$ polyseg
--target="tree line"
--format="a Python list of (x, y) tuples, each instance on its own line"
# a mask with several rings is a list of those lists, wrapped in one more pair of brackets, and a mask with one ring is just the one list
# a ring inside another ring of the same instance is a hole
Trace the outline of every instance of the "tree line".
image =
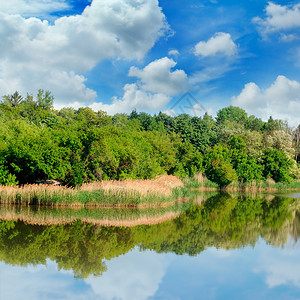
[(291, 129), (286, 122), (270, 117), (267, 122), (246, 113), (243, 109), (231, 106), (221, 109), (214, 118), (206, 114), (202, 117), (193, 117), (187, 114), (183, 114), (173, 117), (161, 112), (154, 115), (133, 110), (130, 114), (117, 114), (110, 116), (104, 111), (96, 112), (87, 107), (76, 109), (71, 108), (53, 109), (54, 98), (49, 91), (39, 90), (35, 97), (28, 94), (24, 97), (17, 93), (3, 96), (0, 106), (0, 184), (5, 185), (25, 184), (48, 180), (57, 180), (68, 186), (79, 186), (86, 182), (109, 179), (114, 180), (142, 178), (151, 178), (163, 174), (171, 174), (181, 177), (192, 176), (197, 173), (203, 173), (211, 180), (223, 187), (234, 181), (245, 182), (259, 181), (271, 178), (277, 182), (290, 182), (299, 178), (300, 145), (300, 125), (295, 129)]

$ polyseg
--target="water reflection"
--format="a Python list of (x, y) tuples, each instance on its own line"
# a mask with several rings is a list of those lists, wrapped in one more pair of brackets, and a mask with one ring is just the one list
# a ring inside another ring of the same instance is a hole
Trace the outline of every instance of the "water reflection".
[[(159, 224), (130, 227), (104, 227), (78, 221), (67, 224), (51, 225), (30, 225), (18, 220), (0, 221), (1, 299), (19, 299), (18, 291), (29, 295), (25, 299), (50, 299), (54, 298), (73, 299), (156, 299), (226, 299), (244, 298), (284, 299), (288, 295), (291, 300), (300, 292), (300, 245), (298, 239), (300, 231), (300, 200), (277, 196), (271, 201), (261, 197), (231, 196), (226, 194), (211, 197), (202, 205), (191, 204), (178, 217)], [(20, 281), (19, 290), (8, 288)], [(35, 291), (29, 290), (33, 282)], [(73, 275), (78, 279), (73, 282)]]
[(74, 280), (71, 272), (62, 271), (58, 272), (56, 263), (47, 259), (47, 267), (39, 265), (35, 267), (22, 268), (18, 266), (13, 267), (0, 263), (1, 275), (1, 285), (0, 299), (7, 299), (129, 299), (219, 299), (299, 299), (300, 288), (299, 283), (299, 269), (300, 265), (299, 252), (299, 241), (293, 249), (270, 248), (263, 240), (259, 240), (254, 249), (250, 246), (240, 249), (222, 250), (212, 247), (207, 249), (197, 256), (177, 256), (171, 253), (167, 254), (159, 254), (149, 250), (141, 253), (137, 247), (126, 254), (115, 258), (107, 262), (108, 271), (99, 277), (90, 276), (85, 279)]

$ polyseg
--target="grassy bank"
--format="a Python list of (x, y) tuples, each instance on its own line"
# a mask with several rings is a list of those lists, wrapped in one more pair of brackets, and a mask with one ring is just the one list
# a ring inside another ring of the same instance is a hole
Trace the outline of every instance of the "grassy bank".
[[(233, 182), (229, 185), (222, 189), (226, 191), (281, 191), (290, 190), (300, 190), (300, 181), (296, 181), (289, 183), (276, 182), (271, 179), (266, 180), (258, 182), (254, 181), (250, 182)], [(213, 182), (209, 180), (204, 176), (199, 174), (191, 178), (184, 178), (183, 180), (184, 186), (188, 189), (208, 190), (219, 190), (220, 188), (217, 183)]]
[(162, 176), (153, 180), (135, 180), (113, 181), (108, 181), (89, 184), (86, 184), (79, 188), (75, 189), (60, 186), (46, 185), (25, 185), (21, 187), (0, 187), (0, 204), (22, 205), (57, 206), (71, 206), (75, 207), (86, 206), (119, 207), (140, 207), (167, 206), (172, 204), (177, 201), (187, 200), (190, 195), (188, 190), (184, 187), (182, 182), (177, 178), (173, 176)]
[[(73, 207), (166, 207), (172, 205), (177, 202), (193, 199), (197, 202), (204, 202), (206, 197), (202, 194), (209, 191), (213, 192), (219, 190), (218, 185), (201, 175), (198, 175), (192, 178), (185, 178), (182, 181), (174, 176), (162, 176), (153, 180), (136, 180), (110, 181), (86, 184), (81, 187), (76, 189), (59, 186), (47, 185), (25, 185), (21, 187), (8, 187), (0, 186), (0, 204), (9, 205), (20, 205), (25, 206), (34, 205), (41, 206), (62, 207), (64, 206)], [(264, 182), (238, 183), (232, 183), (224, 189), (229, 192), (236, 191), (246, 192), (267, 191), (300, 190), (300, 182), (294, 182), (290, 184), (276, 183), (270, 179)]]
[(184, 178), (183, 181), (185, 187), (189, 189), (193, 189), (212, 190), (218, 190), (219, 188), (218, 184), (209, 180), (204, 176), (202, 174), (198, 174), (191, 178)]
[(0, 200), (1, 204), (30, 205), (62, 206), (89, 206), (118, 207), (120, 206), (125, 207), (148, 206), (156, 205), (161, 206), (174, 202), (179, 197), (184, 197), (184, 190), (178, 189), (172, 195), (168, 196), (156, 194), (151, 194), (141, 195), (140, 193), (132, 191), (132, 192), (116, 190), (117, 191), (109, 190), (108, 191), (102, 190), (97, 190), (85, 191), (60, 187), (56, 187), (44, 185), (32, 185), (19, 188), (11, 187), (1, 187), (0, 194)]
[(269, 180), (259, 182), (255, 182), (255, 181), (248, 183), (247, 181), (246, 183), (234, 182), (225, 188), (226, 191), (240, 190), (243, 191), (275, 191), (296, 190), (300, 190), (300, 182), (296, 181), (289, 183), (276, 182), (270, 179), (267, 179)]

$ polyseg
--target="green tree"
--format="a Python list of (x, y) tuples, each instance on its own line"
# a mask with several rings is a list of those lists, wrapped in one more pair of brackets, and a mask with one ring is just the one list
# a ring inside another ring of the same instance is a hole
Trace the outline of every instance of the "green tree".
[(287, 157), (283, 151), (280, 151), (276, 149), (266, 149), (265, 151), (264, 149), (263, 162), (264, 169), (263, 170), (263, 174), (265, 178), (271, 178), (275, 180), (277, 182), (287, 182), (287, 183), (291, 181), (291, 168), (293, 164), (291, 160)]
[(237, 181), (238, 178), (235, 170), (234, 169), (230, 159), (230, 151), (226, 146), (221, 144), (216, 144), (213, 148), (209, 148), (204, 158), (205, 166), (205, 173), (208, 179), (212, 181), (217, 183), (221, 188), (225, 187), (233, 181)]
[(23, 97), (20, 95), (18, 91), (16, 91), (16, 92), (10, 95), (5, 95), (3, 98), (3, 103), (8, 106), (11, 107), (15, 107), (19, 106), (22, 102), (23, 101)]
[(49, 110), (54, 107), (53, 106), (54, 96), (52, 96), (50, 91), (45, 91), (41, 89), (39, 89), (37, 95), (37, 106), (41, 108), (42, 109), (47, 110)]
[(176, 165), (172, 166), (169, 172), (170, 173), (180, 177), (187, 177), (187, 176), (191, 177), (197, 173), (202, 172), (203, 170), (203, 155), (195, 149), (195, 148), (192, 144), (184, 142), (183, 143), (180, 141), (178, 141), (174, 143), (176, 148), (177, 148), (176, 160)]
[(244, 110), (238, 107), (232, 106), (228, 106), (230, 107), (226, 107), (218, 111), (216, 120), (218, 124), (219, 123), (224, 123), (226, 120), (239, 122), (244, 124), (247, 120), (248, 119), (247, 114)]
[(295, 150), (295, 158), (296, 162), (300, 162), (300, 123), (297, 128), (295, 130), (294, 129), (292, 133), (293, 141), (293, 146)]
[(262, 166), (257, 163), (255, 159), (251, 158), (247, 153), (247, 146), (243, 139), (239, 136), (233, 136), (229, 142), (230, 149), (230, 153), (231, 161), (233, 166), (236, 171), (239, 181), (244, 182), (250, 182), (254, 180), (258, 181), (262, 179)]

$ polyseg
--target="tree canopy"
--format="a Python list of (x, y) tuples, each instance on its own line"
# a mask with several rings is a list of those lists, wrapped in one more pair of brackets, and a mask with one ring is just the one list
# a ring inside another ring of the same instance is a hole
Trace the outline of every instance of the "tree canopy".
[(104, 111), (96, 112), (87, 107), (76, 109), (71, 108), (53, 109), (54, 98), (49, 91), (39, 90), (36, 97), (28, 94), (24, 97), (17, 92), (3, 96), (0, 106), (0, 184), (8, 185), (32, 183), (43, 180), (58, 180), (64, 184), (72, 186), (103, 179), (152, 178), (161, 174), (174, 174), (181, 177), (190, 176), (200, 172), (223, 187), (233, 181), (249, 182), (271, 178), (276, 181), (288, 182), (299, 177), (299, 127), (294, 130), (290, 129), (285, 122), (271, 118), (266, 122), (254, 116), (249, 116), (242, 108), (231, 106), (221, 109), (215, 119), (206, 114), (202, 117), (193, 117), (187, 114), (183, 114), (173, 117), (161, 112), (154, 115), (134, 110), (129, 114), (122, 113), (110, 116)]

